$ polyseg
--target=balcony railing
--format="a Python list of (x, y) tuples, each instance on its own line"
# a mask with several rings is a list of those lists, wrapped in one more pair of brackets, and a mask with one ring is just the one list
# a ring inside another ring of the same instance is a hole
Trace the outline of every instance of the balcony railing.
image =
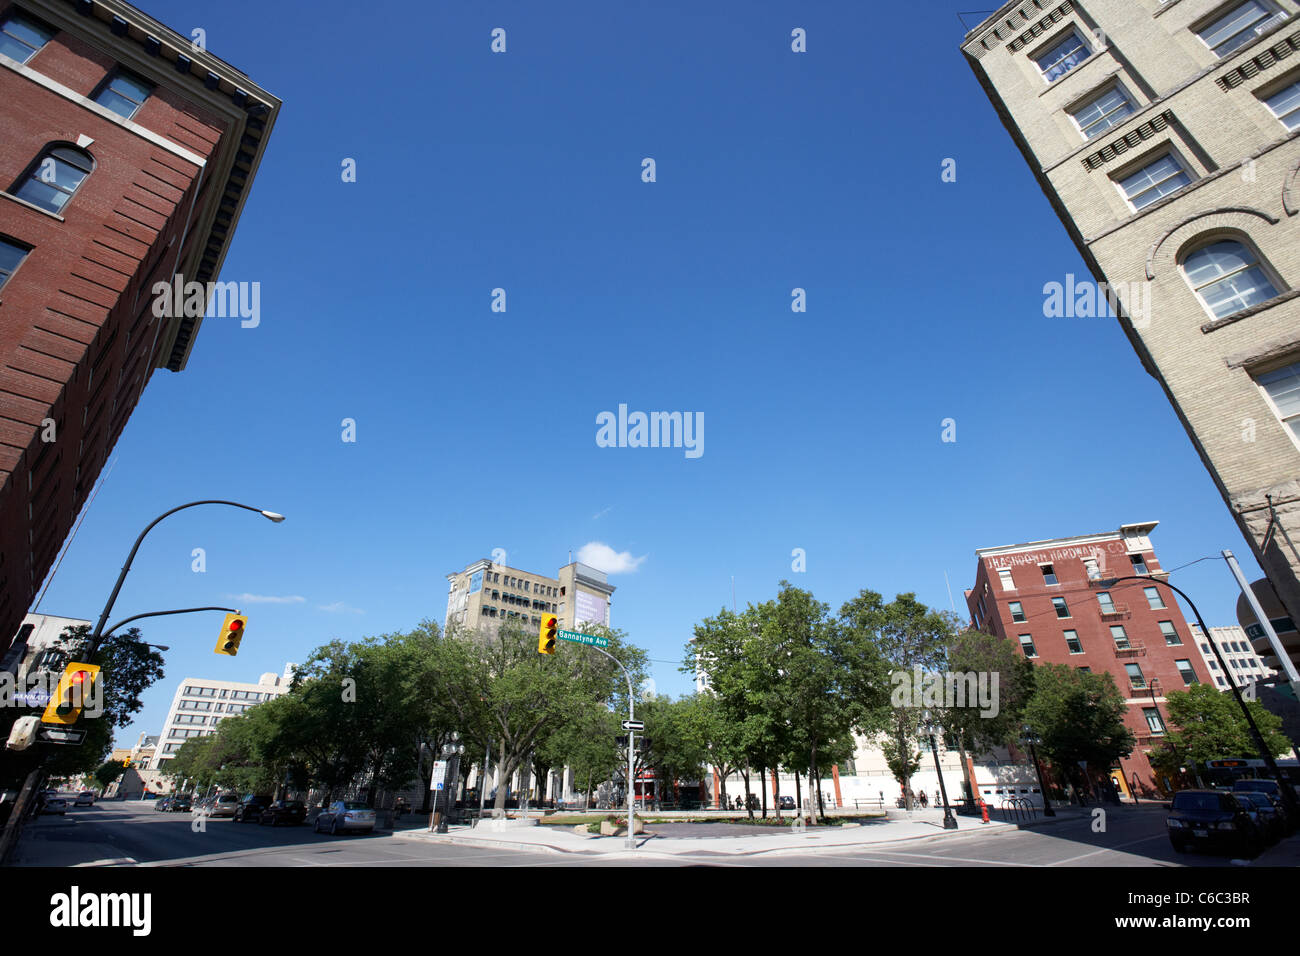
[(1101, 611), (1101, 619), (1104, 621), (1114, 621), (1127, 619), (1131, 617), (1130, 609), (1125, 605), (1110, 605), (1109, 608), (1103, 607)]
[(1146, 655), (1145, 644), (1140, 641), (1129, 641), (1126, 646), (1121, 647), (1117, 645), (1115, 653), (1117, 658), (1131, 658)]

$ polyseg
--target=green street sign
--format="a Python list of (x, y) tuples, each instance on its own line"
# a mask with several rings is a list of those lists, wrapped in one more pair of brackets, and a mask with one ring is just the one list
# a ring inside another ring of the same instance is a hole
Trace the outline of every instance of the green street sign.
[(594, 635), (562, 629), (558, 630), (558, 638), (565, 641), (604, 648), (608, 647), (609, 643), (608, 639)]

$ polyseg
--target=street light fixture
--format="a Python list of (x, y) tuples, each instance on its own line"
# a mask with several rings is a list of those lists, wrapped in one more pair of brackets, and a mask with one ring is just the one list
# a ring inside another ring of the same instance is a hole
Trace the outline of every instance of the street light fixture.
[(1029, 747), (1031, 756), (1035, 766), (1044, 807), (1044, 816), (1056, 817), (1056, 812), (1050, 803), (1041, 768), (1036, 752), (1035, 745), (1041, 743), (1041, 739), (1028, 724), (1023, 726), (1021, 740)]
[(923, 712), (922, 716), (925, 729), (929, 737), (934, 758), (944, 811), (943, 829), (958, 829), (958, 825), (948, 801), (942, 772), (937, 751), (936, 730), (936, 724), (929, 710)]
[(459, 777), (459, 765), (460, 757), (465, 751), (464, 744), (460, 742), (459, 733), (453, 732), (450, 739), (441, 748), (442, 756), (447, 762), (446, 775), (443, 782), (443, 791), (440, 801), (441, 808), (436, 814), (438, 818), (436, 832), (442, 834), (448, 833), (448, 819), (452, 806), (452, 794)]
[(137, 538), (123, 566), (113, 589), (92, 632), (89, 653), (93, 656), (103, 638), (105, 625), (136, 554), (145, 536), (159, 523), (167, 517), (181, 510), (201, 505), (214, 504), (238, 508), (258, 513), (275, 523), (284, 521), (284, 516), (274, 512), (267, 511), (236, 502), (221, 500), (200, 500), (181, 505), (164, 512), (147, 525)]

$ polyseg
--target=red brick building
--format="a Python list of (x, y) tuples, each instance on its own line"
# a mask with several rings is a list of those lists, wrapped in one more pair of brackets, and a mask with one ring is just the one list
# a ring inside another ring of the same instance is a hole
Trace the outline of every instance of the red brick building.
[[(0, 653), (8, 646), (154, 370), (184, 369), (235, 228), (280, 107), (278, 100), (190, 40), (119, 0), (0, 0), (0, 349)], [(177, 276), (203, 284), (203, 299), (181, 309), (158, 309), (152, 287)]]
[[(1110, 674), (1129, 705), (1125, 722), (1139, 742), (1132, 755), (1110, 770), (1128, 793), (1136, 783), (1141, 796), (1166, 789), (1155, 777), (1145, 754), (1168, 731), (1167, 693), (1198, 683), (1213, 683), (1172, 592), (1158, 583), (1165, 578), (1148, 537), (1158, 522), (1123, 525), (1119, 531), (977, 550), (978, 564), (974, 587), (964, 593), (976, 627), (1015, 642), (1034, 663), (1062, 664)], [(1151, 581), (1123, 581), (1109, 588), (1098, 587), (1097, 580), (1137, 575)]]

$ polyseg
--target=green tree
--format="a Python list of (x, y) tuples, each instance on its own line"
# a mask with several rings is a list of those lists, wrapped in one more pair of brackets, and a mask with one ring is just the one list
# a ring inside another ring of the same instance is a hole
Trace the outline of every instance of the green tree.
[[(860, 657), (859, 674), (851, 676), (851, 686), (856, 692), (856, 728), (865, 735), (885, 733), (899, 755), (918, 751), (923, 705), (917, 698), (918, 674), (936, 674), (945, 670), (947, 650), (954, 624), (953, 615), (931, 609), (916, 600), (913, 593), (899, 594), (887, 605), (879, 593), (863, 589), (858, 596), (841, 606), (839, 624)], [(899, 780), (909, 810), (911, 805), (910, 762), (900, 759), (897, 766), (905, 773)], [(888, 684), (880, 680), (882, 670), (888, 671)]]
[(1025, 723), (1042, 739), (1039, 749), (1063, 775), (1073, 775), (1080, 762), (1085, 760), (1087, 767), (1104, 771), (1132, 752), (1135, 740), (1123, 721), (1127, 709), (1124, 698), (1110, 674), (1085, 672), (1066, 665), (1044, 664), (1036, 668), (1033, 694), (1024, 710)]
[[(1200, 767), (1210, 760), (1257, 756), (1257, 746), (1239, 706), (1231, 694), (1219, 692), (1209, 684), (1196, 684), (1183, 691), (1172, 691), (1167, 696), (1170, 722), (1173, 728), (1161, 742), (1161, 748), (1151, 753), (1151, 764), (1160, 772), (1171, 777), (1190, 762)], [(1258, 701), (1244, 701), (1272, 756), (1282, 756), (1291, 749), (1291, 740), (1281, 731), (1282, 719), (1264, 708)]]
[(120, 761), (108, 760), (102, 763), (95, 771), (93, 775), (100, 788), (101, 792), (107, 789), (109, 785), (123, 774), (125, 769)]

